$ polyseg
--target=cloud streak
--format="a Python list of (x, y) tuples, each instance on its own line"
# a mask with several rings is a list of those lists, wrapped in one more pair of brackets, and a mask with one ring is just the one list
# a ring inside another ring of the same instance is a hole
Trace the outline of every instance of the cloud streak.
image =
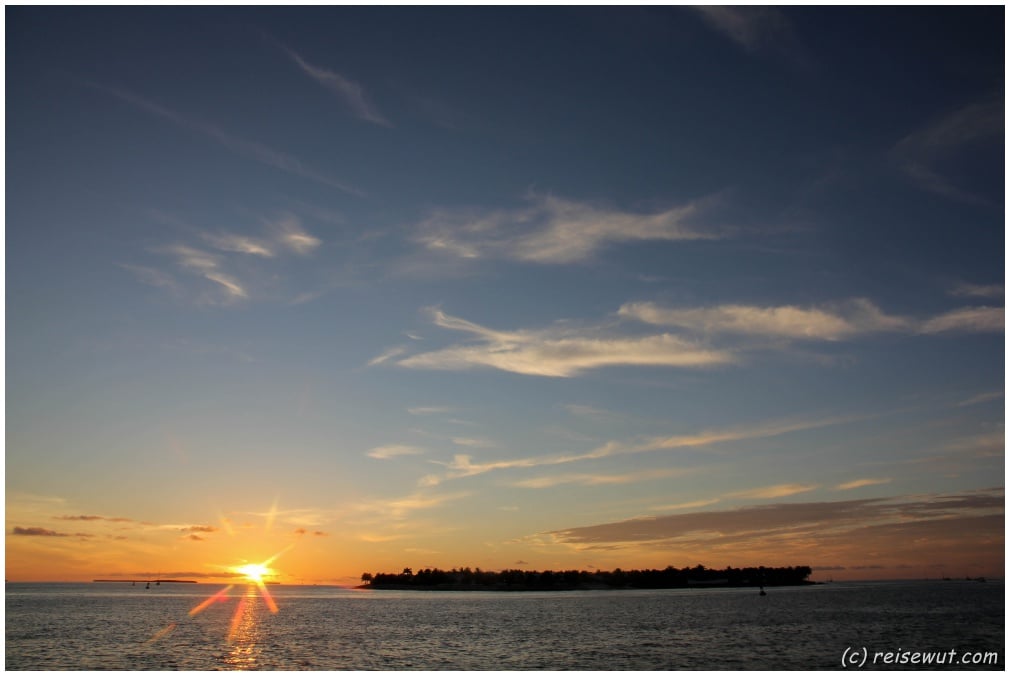
[(775, 499), (812, 491), (820, 487), (816, 484), (780, 484), (730, 493), (726, 497), (748, 499)]
[(946, 332), (998, 332), (1003, 330), (1003, 308), (989, 307), (972, 307), (960, 308), (926, 319), (888, 315), (868, 299), (858, 298), (819, 307), (726, 305), (695, 308), (677, 308), (663, 307), (651, 302), (636, 302), (623, 304), (617, 312), (620, 317), (653, 325), (676, 327), (696, 333), (719, 334), (736, 334), (799, 340), (837, 341), (876, 333), (893, 332), (932, 334)]
[(179, 244), (166, 247), (163, 251), (173, 256), (178, 266), (220, 286), (224, 294), (215, 296), (213, 302), (225, 304), (248, 298), (249, 294), (240, 282), (220, 269), (220, 260), (218, 256), (186, 245)]
[(308, 166), (294, 156), (274, 149), (254, 141), (250, 141), (231, 134), (212, 124), (182, 114), (121, 89), (98, 84), (88, 83), (91, 87), (110, 94), (140, 110), (169, 121), (182, 128), (199, 133), (238, 155), (292, 175), (307, 179), (357, 196), (364, 196), (361, 191), (335, 178)]
[[(668, 334), (633, 337), (620, 336), (602, 337), (598, 329), (581, 330), (561, 327), (538, 330), (496, 331), (433, 309), (433, 321), (440, 327), (469, 334), (477, 342), (409, 356), (395, 361), (401, 367), (440, 370), (465, 370), (479, 367), (496, 369), (520, 374), (553, 377), (571, 377), (586, 371), (611, 366), (661, 366), (691, 368), (707, 367), (732, 363), (735, 359), (730, 352), (708, 349), (690, 341)], [(377, 362), (384, 354), (371, 361)]]
[(516, 487), (537, 489), (550, 488), (566, 484), (574, 484), (584, 486), (619, 485), (649, 481), (686, 475), (690, 470), (674, 468), (666, 468), (619, 474), (599, 474), (585, 473), (538, 477), (516, 481), (511, 484)]
[(868, 486), (887, 484), (891, 482), (891, 478), (866, 478), (849, 481), (835, 486), (834, 490), (840, 491), (844, 491), (856, 489)]
[(964, 282), (959, 282), (952, 287), (948, 292), (949, 295), (959, 297), (974, 297), (997, 298), (1003, 298), (1005, 294), (1004, 286), (1000, 284), (985, 285), (983, 284), (975, 284)]
[(1001, 96), (987, 100), (966, 105), (916, 130), (899, 141), (891, 151), (891, 155), (905, 175), (921, 189), (967, 204), (989, 204), (988, 200), (964, 188), (948, 176), (941, 167), (960, 154), (976, 147), (1003, 143), (1004, 129), (1004, 106)]
[(686, 241), (719, 239), (729, 234), (692, 225), (693, 220), (713, 204), (714, 199), (700, 200), (654, 213), (638, 213), (608, 208), (549, 195), (529, 194), (524, 207), (496, 210), (462, 209), (438, 209), (417, 225), (417, 241), (428, 250), (466, 259), (501, 258), (541, 264), (569, 264), (589, 260), (608, 245), (639, 241)]
[(393, 444), (373, 448), (367, 452), (366, 456), (376, 459), (387, 459), (400, 456), (411, 455), (418, 455), (424, 453), (424, 449), (414, 446), (398, 444)]
[(660, 436), (620, 441), (610, 441), (584, 453), (541, 456), (475, 462), (472, 456), (465, 454), (456, 454), (450, 462), (442, 463), (446, 469), (445, 475), (427, 475), (421, 479), (421, 486), (433, 486), (445, 481), (473, 476), (493, 471), (560, 465), (615, 456), (684, 449), (701, 448), (718, 444), (781, 436), (790, 433), (844, 424), (862, 419), (857, 417), (838, 417), (832, 418), (791, 421), (778, 421), (753, 426), (710, 430), (687, 435)]
[(919, 331), (925, 334), (931, 334), (949, 332), (968, 332), (973, 333), (1002, 332), (1004, 328), (1004, 308), (990, 307), (967, 307), (953, 310), (922, 322)]
[(360, 84), (336, 72), (309, 63), (296, 52), (282, 45), (280, 46), (304, 74), (308, 76), (321, 86), (335, 95), (360, 119), (381, 126), (389, 127), (393, 126), (387, 118), (381, 114), (369, 98)]
[(734, 7), (708, 5), (689, 7), (693, 11), (697, 12), (708, 25), (751, 53), (768, 50), (781, 51), (790, 44), (795, 48), (795, 36), (790, 22), (780, 10), (769, 7)]
[(554, 531), (550, 533), (557, 542), (582, 547), (591, 547), (627, 543), (662, 543), (670, 545), (686, 546), (693, 542), (711, 544), (712, 540), (728, 542), (758, 535), (811, 533), (861, 528), (870, 525), (901, 524), (912, 522), (929, 522), (937, 526), (941, 522), (960, 518), (998, 515), (1002, 520), (1004, 499), (1000, 488), (984, 491), (961, 494), (915, 496), (830, 502), (793, 503), (752, 506), (735, 509), (638, 518), (624, 521)]

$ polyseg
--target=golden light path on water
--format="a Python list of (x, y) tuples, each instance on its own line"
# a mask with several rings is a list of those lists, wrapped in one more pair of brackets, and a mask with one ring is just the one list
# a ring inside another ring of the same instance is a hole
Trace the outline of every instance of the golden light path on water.
[[(277, 573), (269, 566), (284, 553), (292, 548), (289, 546), (261, 563), (248, 563), (230, 567), (229, 572), (246, 577), (246, 589), (239, 598), (229, 624), (228, 639), (229, 643), (235, 643), (237, 639), (249, 636), (256, 623), (255, 612), (257, 600), (261, 598), (271, 613), (277, 614), (279, 609), (268, 588), (265, 579)], [(194, 617), (217, 603), (226, 603), (232, 598), (229, 593), (237, 584), (228, 584), (189, 610), (188, 617)], [(230, 656), (238, 666), (253, 659), (251, 655), (252, 645), (236, 645)], [(179, 623), (173, 622), (155, 634), (147, 643), (152, 643), (171, 633)], [(244, 644), (249, 641), (239, 641)]]

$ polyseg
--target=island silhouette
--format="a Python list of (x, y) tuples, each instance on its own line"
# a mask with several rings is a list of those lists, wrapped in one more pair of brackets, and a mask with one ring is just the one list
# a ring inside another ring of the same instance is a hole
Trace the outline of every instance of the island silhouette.
[(550, 590), (561, 591), (587, 589), (646, 589), (732, 587), (768, 587), (819, 584), (808, 580), (813, 570), (808, 566), (770, 567), (761, 566), (738, 568), (710, 569), (700, 564), (693, 567), (677, 568), (671, 566), (661, 569), (596, 571), (574, 570), (554, 571), (550, 570), (540, 571), (509, 569), (498, 571), (484, 571), (479, 568), (454, 568), (448, 571), (435, 568), (425, 568), (415, 572), (410, 568), (404, 568), (401, 573), (362, 573), (360, 589), (404, 589), (470, 591), (537, 591)]

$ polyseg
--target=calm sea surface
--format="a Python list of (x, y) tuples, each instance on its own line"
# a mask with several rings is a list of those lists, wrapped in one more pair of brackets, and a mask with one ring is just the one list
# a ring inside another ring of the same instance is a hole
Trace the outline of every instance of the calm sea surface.
[[(358, 591), (327, 587), (269, 586), (278, 611), (274, 614), (255, 587), (236, 586), (193, 616), (188, 612), (224, 587), (207, 584), (145, 587), (125, 584), (6, 584), (5, 667), (12, 670), (114, 669), (197, 670), (242, 669), (293, 670), (556, 670), (841, 669), (843, 654), (858, 658), (867, 650), (869, 670), (875, 653), (891, 652), (912, 660), (911, 651), (956, 652), (957, 659), (998, 652), (997, 663), (933, 666), (932, 668), (1004, 669), (1004, 583), (953, 582), (837, 583), (801, 588), (771, 588), (764, 598), (751, 589), (543, 592), (456, 592)], [(875, 669), (890, 668), (878, 659)]]

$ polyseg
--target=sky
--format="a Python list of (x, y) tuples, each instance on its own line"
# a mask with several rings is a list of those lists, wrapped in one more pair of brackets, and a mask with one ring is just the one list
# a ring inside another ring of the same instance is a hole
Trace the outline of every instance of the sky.
[(534, 570), (809, 565), (819, 580), (1004, 576), (1004, 7), (805, 8), (637, 7), (6, 8), (6, 577), (13, 581), (175, 576), (210, 581), (229, 577), (236, 566), (269, 561), (271, 578), (288, 583), (355, 584), (362, 574), (431, 567)]

